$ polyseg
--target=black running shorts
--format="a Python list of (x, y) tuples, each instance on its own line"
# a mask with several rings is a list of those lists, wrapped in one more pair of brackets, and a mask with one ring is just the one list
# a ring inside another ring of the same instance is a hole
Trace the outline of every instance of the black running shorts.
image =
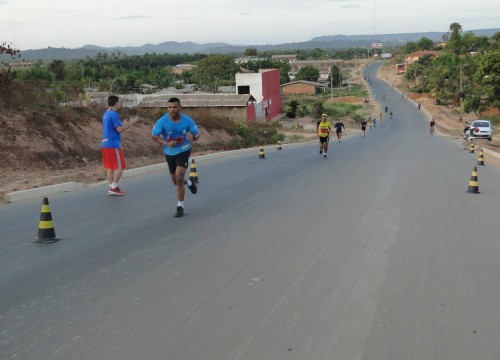
[(186, 151), (173, 156), (169, 155), (165, 155), (166, 161), (168, 165), (170, 174), (174, 174), (176, 172), (176, 168), (178, 167), (182, 167), (186, 169), (188, 168), (190, 153), (190, 148)]

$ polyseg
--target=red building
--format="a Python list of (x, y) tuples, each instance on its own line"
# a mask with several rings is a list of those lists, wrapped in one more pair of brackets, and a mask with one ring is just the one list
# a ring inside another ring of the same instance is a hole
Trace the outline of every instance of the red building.
[[(240, 73), (236, 74), (236, 85), (238, 94), (251, 94), (257, 101), (253, 104), (248, 106), (254, 109), (248, 109), (248, 119), (260, 122), (266, 122), (270, 121), (276, 116), (281, 114), (282, 102), (281, 104), (280, 83), (280, 69), (264, 69), (259, 71), (259, 73)], [(253, 111), (255, 112), (255, 118), (250, 118)]]

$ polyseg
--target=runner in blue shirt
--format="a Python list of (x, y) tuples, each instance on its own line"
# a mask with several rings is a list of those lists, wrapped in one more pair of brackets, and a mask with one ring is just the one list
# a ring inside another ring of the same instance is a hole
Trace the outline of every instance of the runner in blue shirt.
[(184, 208), (185, 186), (186, 184), (192, 193), (196, 195), (197, 189), (194, 178), (190, 177), (187, 181), (183, 178), (188, 167), (191, 150), (192, 142), (198, 140), (200, 135), (198, 127), (192, 118), (186, 115), (181, 113), (181, 107), (179, 98), (172, 97), (168, 101), (168, 114), (158, 119), (152, 130), (152, 140), (162, 145), (173, 183), (176, 187), (177, 198), (178, 202), (175, 217), (181, 217), (184, 213)]

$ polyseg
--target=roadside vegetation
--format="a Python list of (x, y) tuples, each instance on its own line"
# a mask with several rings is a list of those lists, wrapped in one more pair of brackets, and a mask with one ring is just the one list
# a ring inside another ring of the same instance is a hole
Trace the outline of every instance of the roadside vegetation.
[[(417, 43), (409, 43), (401, 49), (392, 63), (404, 62), (404, 57), (407, 53), (417, 50), (435, 50), (439, 52), (439, 56), (426, 55), (408, 66), (404, 75), (412, 83), (412, 91), (418, 93), (427, 93), (435, 99), (436, 104), (461, 106), (461, 110), (465, 113), (476, 113), (484, 111), (489, 108), (500, 108), (500, 33), (496, 33), (491, 37), (477, 36), (469, 32), (464, 34), (460, 23), (452, 23), (449, 28), (450, 32), (445, 38), (443, 44), (434, 44), (428, 39), (423, 38)], [(500, 116), (485, 116), (496, 124), (500, 124)]]

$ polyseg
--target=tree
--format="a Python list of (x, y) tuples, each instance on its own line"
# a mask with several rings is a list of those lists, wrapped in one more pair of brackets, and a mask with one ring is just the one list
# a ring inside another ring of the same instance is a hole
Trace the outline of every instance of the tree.
[(296, 79), (299, 80), (304, 80), (316, 82), (318, 80), (320, 73), (319, 75), (319, 70), (314, 67), (310, 65), (306, 65), (300, 69), (296, 75)]
[(225, 55), (218, 54), (209, 56), (201, 60), (196, 64), (197, 66), (192, 71), (192, 79), (207, 86), (212, 89), (214, 88), (216, 82), (220, 79), (229, 80), (234, 77), (239, 68), (232, 57)]
[(316, 59), (323, 59), (325, 58), (327, 54), (326, 54), (325, 50), (324, 50), (320, 48), (315, 48), (311, 50), (310, 53), (311, 58)]
[[(0, 102), (3, 98), (3, 103), (8, 103), (12, 97), (12, 75), (10, 71), (10, 67), (6, 70), (0, 71)], [(10, 43), (2, 42), (0, 45), (0, 55), (5, 54), (9, 55), (11, 58), (15, 58), (16, 56), (20, 57), (20, 50), (13, 48)]]
[(335, 65), (334, 64), (331, 68), (330, 79), (331, 83), (337, 86), (341, 85), (342, 78), (340, 69)]
[(496, 32), (495, 34), (491, 36), (490, 41), (491, 39), (492, 47), (495, 48), (500, 48), (500, 32)]
[(56, 81), (60, 81), (64, 80), (65, 74), (65, 63), (61, 60), (53, 60), (49, 65), (49, 67), (50, 71), (54, 74)]
[(481, 96), (487, 98), (493, 106), (500, 107), (500, 50), (496, 49), (495, 50), (491, 50), (484, 54), (477, 66), (474, 76), (475, 80), (481, 84), (480, 93)]
[(0, 43), (0, 55), (5, 54), (9, 55), (12, 58), (19, 57), (21, 56), (20, 51), (20, 50), (13, 48), (10, 43), (5, 42), (1, 42), (3, 43)]
[(413, 42), (407, 42), (405, 46), (405, 49), (406, 53), (411, 53), (417, 50), (417, 44)]
[(425, 37), (422, 37), (417, 43), (417, 48), (420, 50), (430, 50), (432, 49), (434, 45), (433, 41)]
[(462, 27), (459, 23), (453, 22), (455, 23), (450, 24), (449, 29), (451, 33), (449, 37), (448, 44), (447, 44), (449, 51), (453, 52), (458, 55), (459, 55), (461, 46), (461, 37)]
[(256, 48), (248, 47), (250, 48), (245, 49), (244, 54), (246, 56), (257, 56), (258, 54), (258, 52)]

